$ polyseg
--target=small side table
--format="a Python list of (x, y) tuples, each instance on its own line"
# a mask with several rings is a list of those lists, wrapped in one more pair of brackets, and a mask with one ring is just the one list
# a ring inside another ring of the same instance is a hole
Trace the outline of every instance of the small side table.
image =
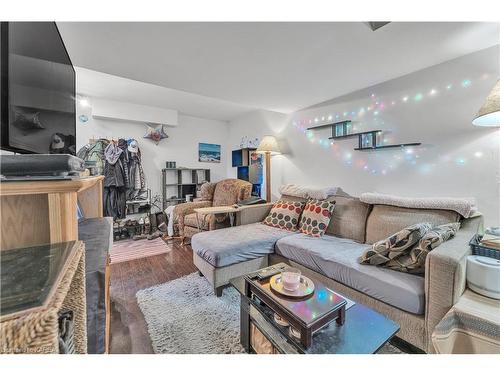
[(458, 301), (444, 317), (436, 327), (432, 335), (432, 342), (437, 353), (446, 354), (473, 354), (477, 353), (486, 354), (500, 354), (500, 301), (480, 295), (468, 289), (467, 289)]
[(230, 225), (234, 227), (235, 221), (235, 217), (236, 213), (242, 209), (240, 207), (230, 206), (217, 206), (213, 207), (206, 207), (193, 209), (196, 214), (197, 225), (199, 232), (203, 231), (203, 226), (200, 222), (199, 215), (206, 215), (213, 214), (211, 215), (222, 214), (228, 214), (230, 221)]

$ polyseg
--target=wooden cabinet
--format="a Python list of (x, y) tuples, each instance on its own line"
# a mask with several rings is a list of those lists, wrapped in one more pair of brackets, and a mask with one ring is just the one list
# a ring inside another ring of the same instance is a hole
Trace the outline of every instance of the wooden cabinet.
[(34, 246), (41, 244), (64, 242), (78, 240), (77, 203), (78, 201), (86, 218), (103, 217), (102, 188), (102, 176), (71, 180), (51, 181), (12, 181), (0, 183), (0, 221), (1, 233), (0, 250)]

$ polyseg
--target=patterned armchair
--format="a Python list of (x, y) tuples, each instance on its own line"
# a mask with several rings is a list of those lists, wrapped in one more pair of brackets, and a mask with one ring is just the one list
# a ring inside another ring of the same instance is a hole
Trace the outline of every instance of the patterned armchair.
[[(252, 184), (246, 181), (237, 179), (226, 179), (216, 183), (207, 183), (201, 186), (201, 196), (194, 201), (180, 204), (174, 207), (174, 217), (178, 219), (179, 235), (183, 238), (183, 242), (191, 237), (199, 231), (197, 218), (194, 209), (205, 207), (230, 206), (250, 197), (252, 188)], [(229, 218), (227, 214), (222, 214), (214, 215), (210, 214), (208, 215), (199, 215), (198, 219), (203, 230), (211, 230), (223, 228), (230, 226)]]

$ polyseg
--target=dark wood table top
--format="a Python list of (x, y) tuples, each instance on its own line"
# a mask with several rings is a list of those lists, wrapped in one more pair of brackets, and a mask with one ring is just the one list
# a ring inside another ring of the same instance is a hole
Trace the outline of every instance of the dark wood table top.
[(346, 304), (346, 300), (317, 280), (313, 280), (315, 288), (313, 294), (304, 298), (289, 298), (280, 295), (271, 289), (270, 278), (262, 281), (255, 279), (249, 279), (248, 281), (265, 293), (270, 298), (282, 308), (292, 315), (306, 326), (310, 326), (332, 311), (337, 310), (342, 306)]
[[(292, 345), (299, 353), (314, 354), (370, 354), (376, 352), (399, 331), (400, 327), (396, 323), (373, 310), (361, 304), (357, 303), (346, 310), (345, 324), (339, 326), (333, 321), (326, 327), (314, 334), (311, 347), (307, 348), (303, 347), (299, 340), (294, 339), (289, 336), (287, 327), (283, 327), (274, 322), (274, 311), (268, 307), (260, 304), (256, 300), (245, 297), (245, 276), (233, 278), (230, 282), (233, 287), (240, 293), (241, 297), (246, 299), (270, 324), (266, 326), (272, 327), (273, 332), (269, 332), (274, 335), (278, 335)], [(326, 289), (333, 293), (333, 291), (325, 286)], [(311, 278), (315, 284), (316, 279)]]

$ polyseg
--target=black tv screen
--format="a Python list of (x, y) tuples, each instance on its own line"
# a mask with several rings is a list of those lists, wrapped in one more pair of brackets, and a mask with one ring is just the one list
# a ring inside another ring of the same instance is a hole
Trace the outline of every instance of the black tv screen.
[(75, 154), (76, 120), (75, 71), (55, 22), (2, 22), (1, 27), (1, 145), (2, 149), (23, 153), (66, 153)]

